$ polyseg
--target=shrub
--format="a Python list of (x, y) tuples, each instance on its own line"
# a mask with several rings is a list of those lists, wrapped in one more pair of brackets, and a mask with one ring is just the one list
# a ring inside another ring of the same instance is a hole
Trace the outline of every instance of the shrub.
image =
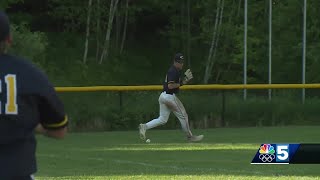
[(28, 24), (21, 23), (23, 24), (16, 25), (12, 25), (11, 28), (12, 38), (13, 36), (13, 42), (12, 46), (9, 51), (11, 53), (28, 59), (40, 67), (45, 70), (46, 49), (48, 44), (48, 42), (47, 38), (45, 34), (41, 32), (31, 32), (27, 25)]

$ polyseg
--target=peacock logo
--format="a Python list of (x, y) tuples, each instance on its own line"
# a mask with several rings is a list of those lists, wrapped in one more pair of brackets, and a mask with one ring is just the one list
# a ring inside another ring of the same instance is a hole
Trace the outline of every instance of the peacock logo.
[(262, 154), (274, 154), (275, 152), (274, 147), (269, 144), (264, 144), (261, 146), (260, 147), (259, 153)]

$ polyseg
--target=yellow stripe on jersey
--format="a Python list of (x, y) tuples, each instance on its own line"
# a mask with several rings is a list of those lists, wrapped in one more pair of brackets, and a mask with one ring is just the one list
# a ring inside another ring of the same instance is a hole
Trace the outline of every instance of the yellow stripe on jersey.
[(18, 114), (18, 106), (16, 100), (17, 102), (17, 97), (16, 99), (17, 94), (16, 89), (17, 89), (16, 84), (16, 75), (10, 74), (9, 74), (5, 76), (5, 80), (7, 84), (7, 101), (8, 99), (6, 106), (6, 114)]
[(68, 121), (68, 117), (66, 116), (65, 115), (65, 119), (61, 122), (53, 124), (45, 124), (45, 127), (51, 128), (55, 128), (60, 127), (66, 125)]

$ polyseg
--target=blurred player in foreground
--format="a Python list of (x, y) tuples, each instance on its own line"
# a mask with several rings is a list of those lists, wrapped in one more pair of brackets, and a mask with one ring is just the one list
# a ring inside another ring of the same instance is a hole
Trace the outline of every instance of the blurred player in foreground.
[(66, 134), (68, 121), (64, 111), (63, 105), (58, 98), (54, 89), (44, 73), (37, 69), (29, 62), (25, 59), (8, 54), (7, 50), (12, 41), (10, 30), (9, 20), (7, 16), (4, 12), (0, 11), (0, 179), (7, 180), (30, 180), (34, 179), (33, 174), (37, 171), (36, 160), (36, 145), (35, 132), (40, 133), (46, 136), (59, 139), (63, 138)]

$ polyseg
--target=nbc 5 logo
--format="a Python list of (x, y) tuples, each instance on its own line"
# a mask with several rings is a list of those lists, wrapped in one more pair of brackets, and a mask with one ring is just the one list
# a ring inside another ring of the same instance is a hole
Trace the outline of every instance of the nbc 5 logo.
[(276, 147), (276, 162), (289, 162), (289, 144), (277, 144)]

